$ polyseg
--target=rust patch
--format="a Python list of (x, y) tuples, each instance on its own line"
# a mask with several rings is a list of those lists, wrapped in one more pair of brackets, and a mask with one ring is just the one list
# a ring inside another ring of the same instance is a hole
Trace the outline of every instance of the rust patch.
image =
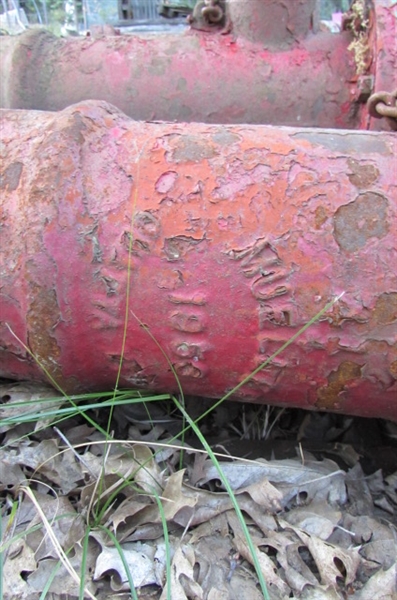
[(220, 129), (214, 134), (211, 137), (213, 141), (221, 146), (226, 146), (228, 147), (234, 144), (238, 144), (241, 139), (238, 135), (229, 131), (225, 128)]
[(389, 371), (393, 378), (396, 379), (397, 379), (397, 360), (392, 362), (389, 368)]
[(183, 162), (200, 162), (204, 159), (213, 158), (217, 153), (213, 147), (200, 136), (188, 135), (178, 136), (173, 153), (173, 160), (178, 163)]
[(317, 392), (317, 400), (315, 404), (318, 408), (329, 409), (331, 410), (337, 407), (340, 401), (339, 395), (344, 389), (347, 383), (361, 377), (361, 372), (362, 366), (351, 361), (345, 361), (340, 364), (337, 370), (330, 373), (328, 377), (328, 385), (319, 388)]
[(371, 186), (378, 178), (380, 173), (377, 167), (371, 164), (366, 165), (362, 164), (358, 161), (350, 157), (347, 162), (349, 167), (351, 171), (348, 175), (350, 182), (358, 188), (367, 188)]
[(133, 237), (130, 232), (126, 231), (122, 234), (121, 242), (125, 249), (133, 255), (141, 257), (145, 253), (150, 253), (150, 248), (149, 243), (143, 240)]
[(290, 134), (295, 139), (300, 139), (309, 141), (312, 145), (319, 145), (338, 153), (357, 155), (357, 153), (364, 154), (371, 154), (375, 153), (387, 156), (391, 154), (391, 150), (386, 141), (376, 135), (371, 135), (368, 131), (365, 136), (360, 132), (349, 131), (344, 133), (333, 130), (328, 131), (306, 131)]
[(315, 214), (315, 227), (318, 231), (322, 226), (326, 221), (328, 217), (326, 209), (322, 206), (318, 206), (316, 209)]
[(202, 375), (201, 371), (191, 363), (179, 363), (174, 366), (176, 373), (180, 376), (196, 378), (200, 378)]
[(354, 201), (337, 209), (334, 216), (334, 236), (336, 241), (342, 250), (354, 252), (365, 246), (369, 239), (374, 237), (381, 239), (387, 235), (389, 228), (389, 224), (387, 218), (387, 211), (389, 204), (388, 198), (378, 193), (372, 192), (367, 192), (357, 196)]
[(165, 289), (174, 290), (183, 286), (184, 284), (184, 280), (182, 272), (177, 269), (168, 271), (164, 269), (163, 271), (159, 273), (157, 283), (157, 287), (161, 289)]
[(19, 184), (20, 179), (22, 172), (23, 167), (23, 163), (19, 162), (14, 162), (8, 166), (0, 176), (0, 190), (12, 191), (16, 190)]
[(390, 293), (384, 293), (380, 295), (377, 299), (373, 314), (375, 321), (380, 324), (388, 324), (397, 321), (397, 292), (392, 292)]
[(138, 229), (145, 235), (151, 238), (156, 239), (160, 235), (161, 224), (158, 218), (148, 211), (141, 211), (136, 214), (134, 221), (134, 226)]
[(181, 235), (170, 238), (166, 238), (164, 244), (163, 248), (168, 260), (173, 261), (177, 260), (184, 256), (187, 252), (193, 249), (204, 241), (205, 238), (198, 239), (188, 236)]
[(31, 284), (31, 296), (34, 298), (30, 305), (26, 318), (29, 334), (29, 347), (33, 354), (39, 362), (62, 388), (64, 385), (64, 381), (59, 363), (61, 352), (59, 347), (55, 338), (51, 333), (58, 322), (60, 318), (59, 308), (55, 291), (46, 289), (35, 284)]

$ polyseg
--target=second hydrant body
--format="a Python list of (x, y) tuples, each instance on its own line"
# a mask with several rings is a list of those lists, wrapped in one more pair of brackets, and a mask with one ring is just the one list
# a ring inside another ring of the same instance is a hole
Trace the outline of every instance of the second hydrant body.
[(135, 119), (220, 123), (249, 123), (338, 128), (388, 129), (384, 120), (369, 118), (364, 103), (371, 93), (381, 90), (391, 92), (397, 87), (395, 71), (396, 50), (395, 37), (396, 16), (389, 0), (356, 0), (364, 7), (353, 16), (345, 31), (335, 34), (318, 30), (317, 0), (234, 0), (228, 3), (232, 28), (225, 36), (216, 28), (193, 29), (181, 35), (136, 36), (130, 35), (59, 39), (45, 31), (31, 30), (20, 36), (2, 38), (0, 50), (0, 103), (1, 107), (47, 110), (60, 110), (73, 103), (89, 99), (104, 100), (113, 104)]

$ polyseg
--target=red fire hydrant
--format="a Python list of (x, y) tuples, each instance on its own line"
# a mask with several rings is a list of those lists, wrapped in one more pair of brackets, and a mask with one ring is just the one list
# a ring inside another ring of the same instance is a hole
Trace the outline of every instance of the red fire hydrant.
[[(395, 164), (397, 139), (394, 133), (240, 125), (178, 124), (134, 122), (107, 103), (90, 101), (57, 113), (2, 110), (2, 204), (0, 262), (2, 281), (0, 293), (0, 376), (14, 378), (46, 379), (38, 363), (67, 391), (107, 389), (115, 384), (126, 329), (120, 386), (168, 390), (178, 389), (167, 361), (148, 333), (148, 328), (167, 354), (186, 393), (218, 398), (235, 386), (277, 350), (334, 297), (344, 292), (343, 297), (318, 321), (238, 391), (240, 399), (397, 419), (397, 184)], [(24, 347), (28, 347), (38, 361), (33, 360)]]

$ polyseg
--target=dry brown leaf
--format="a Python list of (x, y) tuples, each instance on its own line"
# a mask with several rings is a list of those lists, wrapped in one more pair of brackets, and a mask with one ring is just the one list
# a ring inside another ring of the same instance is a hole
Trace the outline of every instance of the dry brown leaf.
[(360, 552), (363, 557), (377, 564), (381, 565), (384, 570), (388, 570), (389, 568), (397, 563), (397, 545), (394, 539), (390, 538), (389, 539), (375, 540), (364, 545)]
[(300, 597), (300, 600), (345, 600), (334, 588), (325, 586), (321, 586), (311, 587), (308, 586), (304, 588)]
[[(280, 526), (286, 528), (290, 527), (307, 547), (311, 554), (316, 564), (323, 585), (337, 587), (338, 581), (343, 580), (344, 584), (348, 585), (355, 581), (357, 569), (360, 561), (360, 558), (357, 549), (351, 548), (348, 552), (334, 545), (325, 542), (316, 536), (312, 536), (280, 519)], [(343, 566), (343, 573), (337, 566), (338, 560)]]
[(374, 511), (373, 499), (361, 466), (358, 462), (346, 475), (346, 480), (345, 478), (349, 500), (349, 513), (353, 515), (372, 515)]
[[(221, 462), (221, 468), (231, 487), (235, 491), (246, 488), (256, 483), (267, 480), (282, 493), (282, 503), (284, 507), (293, 500), (304, 498), (306, 503), (312, 500), (327, 500), (331, 503), (338, 503), (343, 504), (346, 500), (345, 473), (339, 469), (338, 465), (329, 459), (321, 461), (308, 461), (303, 465), (296, 459), (268, 461), (259, 459), (255, 461), (244, 461), (238, 460), (231, 462)], [(200, 481), (200, 485), (212, 481), (219, 481), (219, 474), (216, 468), (209, 459), (201, 467), (205, 475)]]
[(361, 590), (358, 591), (349, 598), (352, 600), (396, 600), (397, 596), (397, 568), (395, 564), (387, 570), (379, 570), (376, 574), (371, 577)]
[(257, 504), (248, 494), (239, 494), (237, 497), (239, 507), (243, 511), (251, 518), (262, 531), (265, 535), (269, 530), (273, 530), (277, 529), (277, 524), (274, 516), (264, 511), (262, 507)]
[(397, 472), (385, 478), (385, 492), (386, 494), (393, 503), (397, 506)]
[[(260, 566), (263, 577), (269, 587), (273, 586), (280, 592), (288, 597), (291, 591), (289, 587), (281, 578), (277, 573), (277, 568), (275, 564), (267, 554), (259, 550), (258, 545), (261, 541), (253, 540), (256, 551), (256, 556)], [(234, 511), (229, 511), (227, 514), (229, 524), (234, 534), (234, 545), (241, 556), (251, 564), (253, 564), (253, 559), (240, 523), (238, 518)]]
[(0, 449), (0, 491), (6, 490), (11, 493), (12, 489), (26, 481), (26, 476), (23, 472), (21, 468), (18, 464), (11, 464), (8, 460), (8, 456), (9, 450), (2, 448), (4, 449)]
[[(95, 455), (91, 450), (84, 453), (84, 461), (89, 468), (89, 473), (96, 478), (106, 475), (116, 475), (121, 478), (139, 482), (141, 486), (147, 487), (158, 492), (161, 490), (160, 479), (161, 481), (161, 472), (153, 457), (152, 453), (148, 447), (137, 445), (131, 447), (127, 447), (112, 443), (107, 447), (111, 450), (107, 451), (106, 444), (100, 445), (103, 449), (104, 455)], [(98, 453), (98, 445), (94, 450)]]
[(245, 492), (249, 494), (254, 501), (266, 511), (280, 511), (282, 508), (281, 504), (283, 497), (282, 493), (267, 480), (265, 478), (244, 488), (241, 488), (236, 491), (236, 495)]
[[(50, 524), (55, 534), (57, 539), (63, 550), (67, 551), (80, 541), (84, 534), (85, 523), (82, 516), (76, 513), (69, 500), (66, 496), (55, 497), (37, 492), (35, 494), (37, 501)], [(41, 527), (35, 531), (28, 530), (38, 524), (42, 524), (41, 516), (36, 513), (33, 519), (29, 524), (26, 539), (27, 543), (35, 553), (36, 560), (40, 560), (44, 558), (51, 558), (58, 559), (58, 555), (49, 537), (45, 534), (45, 530)]]
[(68, 450), (65, 452), (59, 451), (58, 440), (48, 439), (38, 443), (26, 441), (18, 443), (17, 449), (10, 448), (4, 449), (3, 459), (9, 466), (18, 465), (28, 467), (33, 470), (32, 478), (39, 473), (45, 476), (51, 483), (60, 488), (62, 493), (67, 494), (71, 492), (83, 478), (81, 466), (76, 460), (75, 456)]
[[(134, 542), (130, 543), (123, 543), (121, 546), (124, 558), (128, 566), (133, 583), (136, 589), (146, 585), (154, 584), (159, 586), (163, 585), (165, 566), (163, 562), (162, 567), (162, 573), (155, 569), (155, 565), (159, 566), (158, 555), (157, 551), (159, 544), (151, 544), (139, 542)], [(120, 553), (116, 547), (103, 545), (102, 550), (97, 559), (94, 574), (94, 580), (96, 581), (102, 578), (106, 575), (110, 575), (111, 579), (111, 589), (114, 591), (130, 590), (127, 574)], [(96, 540), (99, 541), (99, 537), (93, 534)], [(163, 546), (165, 542), (160, 542)]]
[(221, 513), (221, 514), (206, 521), (201, 524), (194, 529), (191, 535), (190, 539), (190, 543), (194, 545), (195, 543), (199, 542), (201, 538), (220, 534), (219, 535), (223, 538), (227, 536), (229, 532), (227, 519), (225, 513)]
[(30, 600), (30, 595), (33, 591), (25, 578), (25, 573), (33, 572), (36, 568), (36, 561), (32, 549), (24, 542), (18, 544), (18, 551), (15, 555), (11, 546), (9, 555), (3, 567), (3, 588), (4, 600)]
[(205, 490), (197, 489), (183, 483), (184, 469), (170, 476), (163, 492), (162, 498), (168, 500), (164, 505), (164, 510), (167, 518), (184, 527), (188, 524), (193, 527), (214, 517), (230, 508), (232, 504), (228, 494), (222, 493), (213, 493)]
[[(253, 600), (263, 600), (263, 596), (257, 588), (257, 578), (254, 572), (250, 573), (247, 569), (242, 567), (242, 562), (236, 554), (236, 550), (233, 544), (227, 528), (227, 536), (215, 532), (202, 539), (194, 546), (196, 562), (199, 566), (198, 581), (203, 590), (205, 598), (232, 600), (237, 598)], [(227, 523), (226, 517), (222, 514), (222, 518)]]
[(133, 495), (127, 498), (113, 511), (111, 516), (107, 525), (113, 524), (113, 528), (115, 532), (123, 531), (124, 528), (119, 526), (126, 525), (128, 521), (138, 513), (147, 507), (148, 502), (146, 497), (133, 493)]
[(276, 531), (268, 530), (266, 537), (258, 544), (261, 548), (264, 547), (269, 548), (277, 552), (276, 558), (277, 562), (283, 568), (283, 576), (288, 584), (294, 592), (300, 594), (306, 585), (319, 585), (319, 582), (302, 559), (299, 553), (299, 549), (302, 545), (295, 533), (292, 531), (285, 531), (281, 533)]
[(331, 535), (334, 529), (340, 522), (342, 515), (340, 511), (333, 510), (326, 502), (313, 502), (307, 507), (297, 507), (284, 514), (283, 517), (287, 522), (303, 530), (310, 535), (314, 535), (323, 540), (327, 540)]
[(318, 586), (319, 582), (304, 561), (299, 553), (300, 543), (298, 542), (286, 546), (285, 557), (286, 561), (284, 561), (284, 556), (281, 552), (276, 557), (284, 569), (287, 583), (290, 585), (294, 592), (301, 593), (307, 585)]
[[(59, 408), (66, 400), (60, 396), (52, 387), (42, 384), (22, 382), (18, 383), (4, 384), (0, 385), (0, 397), (1, 401), (0, 410), (0, 421), (8, 418), (25, 417), (29, 415), (38, 415), (54, 408)], [(48, 425), (56, 416), (46, 419), (37, 419), (30, 424), (31, 429), (38, 430)], [(0, 434), (14, 428), (13, 424), (7, 425), (0, 425)], [(20, 406), (21, 402), (25, 405)]]
[(183, 486), (183, 478), (185, 473), (185, 469), (183, 469), (173, 474), (168, 478), (162, 495), (164, 511), (167, 520), (173, 520), (179, 511), (183, 510), (189, 507), (189, 515), (193, 514), (195, 505), (197, 504), (199, 497), (199, 492)]
[(182, 544), (177, 546), (172, 560), (171, 569), (171, 579), (164, 587), (160, 600), (167, 600), (167, 585), (171, 591), (172, 600), (188, 600), (192, 598), (199, 600), (203, 600), (203, 591), (200, 585), (194, 580), (194, 574), (195, 554), (191, 546), (187, 544)]
[(164, 485), (162, 472), (154, 457), (152, 452), (148, 446), (140, 445), (134, 445), (132, 449), (136, 463), (141, 466), (135, 474), (135, 480), (142, 489), (150, 493), (156, 493), (160, 494)]
[[(32, 591), (42, 592), (56, 568), (56, 574), (49, 588), (49, 595), (54, 594), (64, 594), (66, 598), (78, 598), (79, 594), (79, 586), (72, 578), (66, 569), (63, 565), (59, 566), (57, 559), (43, 559), (38, 562), (37, 568), (28, 578), (28, 582)], [(85, 588), (89, 590), (94, 596), (96, 593), (97, 586), (91, 579), (90, 573), (94, 570), (96, 558), (99, 551), (95, 544), (91, 543), (88, 547), (86, 562)], [(72, 552), (70, 552), (68, 558), (73, 568), (79, 573), (81, 572), (82, 556), (83, 550), (77, 543)], [(88, 594), (83, 597), (88, 598)]]

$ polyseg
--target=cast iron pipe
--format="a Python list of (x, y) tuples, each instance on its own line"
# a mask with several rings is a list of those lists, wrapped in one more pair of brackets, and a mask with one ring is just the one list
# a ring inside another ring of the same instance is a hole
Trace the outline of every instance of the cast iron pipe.
[[(314, 17), (313, 1), (305, 2), (307, 9), (298, 10), (302, 3), (297, 0), (252, 0), (231, 3), (230, 11), (235, 23), (231, 36), (192, 30), (183, 35), (164, 35), (153, 37), (123, 36), (77, 39), (57, 39), (46, 31), (32, 30), (17, 37), (3, 37), (0, 46), (0, 107), (58, 110), (80, 100), (95, 98), (111, 102), (135, 119), (152, 120), (156, 119), (218, 123), (263, 123), (300, 126), (388, 129), (385, 119), (368, 119), (365, 101), (374, 89), (391, 92), (397, 87), (395, 71), (395, 28), (396, 18), (389, 0), (375, 0), (368, 27), (368, 35), (363, 35), (356, 59), (348, 48), (353, 39), (352, 31), (335, 34), (321, 32), (314, 34), (309, 26)], [(257, 24), (251, 27), (254, 13)], [(246, 23), (251, 23), (247, 33)]]
[[(261, 126), (147, 123), (133, 121), (107, 103), (91, 101), (57, 113), (3, 110), (1, 131), (3, 160), (0, 265), (2, 279), (0, 299), (0, 377), (46, 379), (43, 373), (15, 336), (30, 349), (42, 365), (66, 391), (98, 390), (114, 386), (119, 365), (126, 314), (128, 323), (120, 386), (176, 391), (176, 383), (166, 361), (141, 323), (145, 323), (170, 358), (186, 393), (218, 398), (238, 383), (290, 338), (334, 296), (346, 292), (321, 321), (313, 325), (266, 368), (240, 389), (237, 397), (252, 401), (397, 419), (397, 186), (395, 164), (397, 138), (394, 134)], [(130, 293), (126, 311), (127, 285)]]
[(234, 41), (230, 37), (197, 31), (178, 35), (162, 35), (146, 38), (133, 35), (60, 39), (43, 30), (31, 30), (17, 37), (4, 37), (0, 47), (1, 107), (12, 108), (58, 110), (82, 100), (101, 99), (112, 103), (135, 119), (156, 120), (198, 121), (216, 123), (270, 123), (287, 125), (355, 128), (359, 115), (351, 110), (352, 90), (355, 68), (347, 50), (351, 38), (348, 32), (338, 35), (322, 33), (305, 40), (298, 46), (282, 51), (272, 51), (245, 41)]

